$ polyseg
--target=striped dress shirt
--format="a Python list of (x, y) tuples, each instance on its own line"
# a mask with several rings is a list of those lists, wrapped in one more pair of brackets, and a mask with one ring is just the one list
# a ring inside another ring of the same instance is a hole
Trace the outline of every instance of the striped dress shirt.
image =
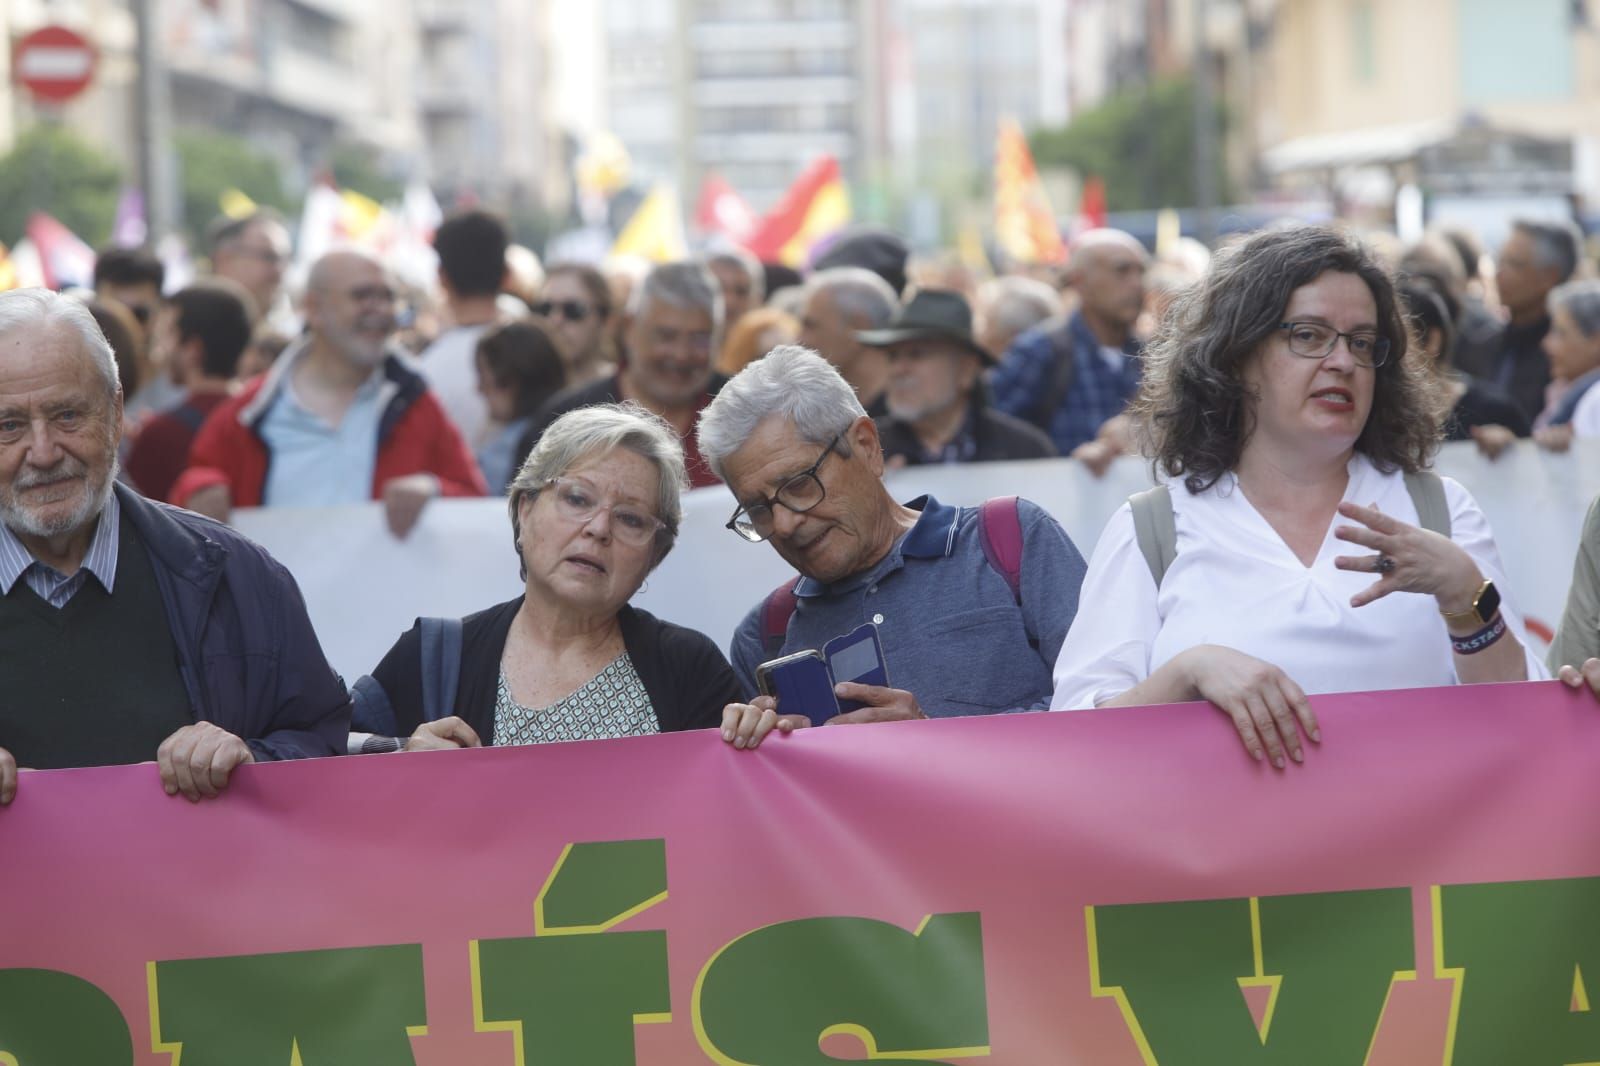
[(91, 573), (109, 594), (113, 592), (119, 545), (120, 505), (114, 492), (108, 496), (83, 562), (75, 573), (68, 576), (34, 559), (9, 527), (0, 522), (0, 595), (9, 595), (19, 579), (25, 579), (31, 589), (54, 608), (63, 608), (83, 586)]

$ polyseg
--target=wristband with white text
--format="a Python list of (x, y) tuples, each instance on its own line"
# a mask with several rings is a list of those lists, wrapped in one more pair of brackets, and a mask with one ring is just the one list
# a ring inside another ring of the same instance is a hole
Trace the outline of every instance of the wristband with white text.
[(1487, 626), (1465, 637), (1451, 639), (1452, 650), (1461, 655), (1471, 655), (1482, 651), (1494, 644), (1507, 633), (1507, 627), (1503, 614), (1497, 612)]

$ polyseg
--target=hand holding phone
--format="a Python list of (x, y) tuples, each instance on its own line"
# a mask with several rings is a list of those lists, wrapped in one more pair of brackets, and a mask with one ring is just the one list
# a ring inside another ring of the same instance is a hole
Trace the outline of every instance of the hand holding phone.
[(864, 703), (850, 700), (841, 702), (835, 695), (834, 686), (842, 681), (887, 688), (889, 682), (881, 644), (875, 624), (867, 622), (850, 632), (827, 642), (820, 651), (806, 650), (757, 666), (756, 677), (761, 693), (777, 697), (779, 714), (802, 714), (814, 725), (820, 725), (838, 715), (859, 709)]

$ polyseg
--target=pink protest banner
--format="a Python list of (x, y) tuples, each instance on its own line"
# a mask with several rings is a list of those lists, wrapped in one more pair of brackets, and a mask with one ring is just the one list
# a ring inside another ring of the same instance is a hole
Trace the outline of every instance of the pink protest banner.
[(1280, 773), (1248, 761), (1228, 723), (1204, 705), (812, 730), (741, 753), (709, 733), (505, 750), (362, 758), (244, 768), (223, 798), (195, 806), (162, 795), (153, 766), (29, 774), (0, 824), (0, 1062), (10, 1066), (417, 1063), (421, 1066), (741, 1063), (790, 1066), (872, 1057), (1029, 1066), (1217, 1063), (1554, 1064), (1600, 1061), (1600, 1019), (1588, 1001), (1600, 973), (1600, 705), (1547, 683), (1317, 698), (1325, 739), (1305, 765)]

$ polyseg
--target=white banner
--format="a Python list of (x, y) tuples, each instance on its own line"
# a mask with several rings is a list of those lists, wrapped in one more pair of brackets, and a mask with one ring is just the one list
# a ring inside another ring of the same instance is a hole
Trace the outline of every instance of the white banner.
[[(418, 615), (465, 615), (517, 595), (521, 584), (504, 500), (435, 500), (407, 541), (389, 535), (378, 504), (325, 509), (253, 509), (236, 512), (235, 525), (289, 567), (301, 585), (325, 652), (348, 682), (369, 671)], [(1563, 608), (1584, 515), (1590, 500), (1600, 493), (1600, 441), (1587, 441), (1566, 455), (1550, 455), (1525, 442), (1489, 463), (1469, 444), (1447, 445), (1435, 467), (1471, 490), (1492, 524), (1510, 581), (1506, 594), (1538, 625), (1554, 628)], [(678, 544), (633, 602), (668, 620), (703, 631), (724, 647), (747, 610), (793, 573), (769, 546), (745, 543), (723, 527), (735, 507), (730, 492), (720, 487), (690, 492)], [(1123, 458), (1100, 480), (1070, 460), (911, 468), (889, 475), (891, 490), (902, 500), (930, 492), (946, 503), (972, 505), (992, 496), (1018, 494), (1039, 503), (1059, 520), (1087, 558), (1105, 522), (1129, 495), (1151, 484), (1147, 462)]]

